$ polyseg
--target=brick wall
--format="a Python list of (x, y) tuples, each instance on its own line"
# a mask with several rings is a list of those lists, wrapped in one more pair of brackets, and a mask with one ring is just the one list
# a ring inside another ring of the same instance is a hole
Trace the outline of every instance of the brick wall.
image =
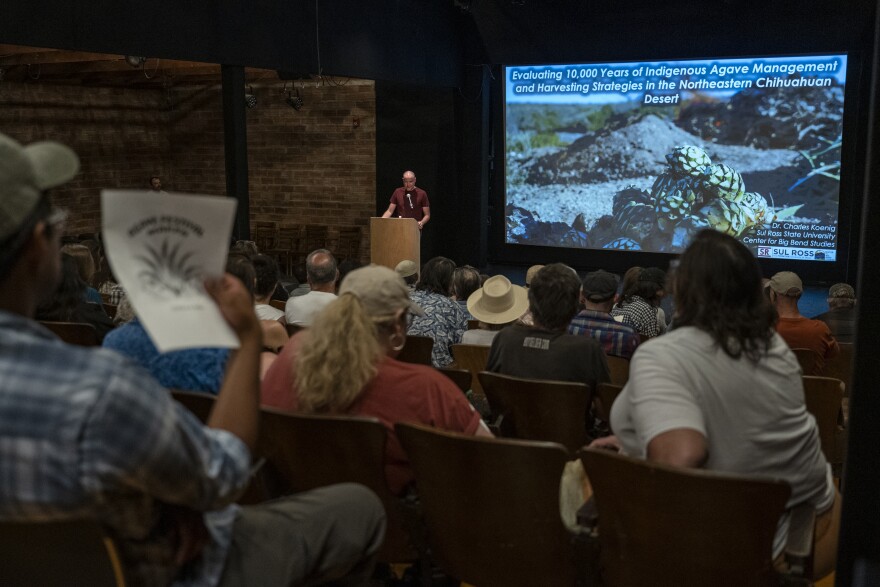
[[(70, 210), (69, 234), (93, 232), (100, 228), (98, 192), (103, 188), (146, 188), (150, 175), (159, 174), (167, 191), (225, 194), (225, 181), (221, 87), (185, 87), (169, 90), (102, 88), (40, 84), (0, 83), (0, 130), (23, 142), (52, 137), (73, 147), (82, 158), (83, 172), (70, 184), (56, 191), (55, 201)], [(261, 221), (281, 224), (319, 224), (329, 226), (332, 241), (339, 226), (362, 226), (361, 259), (369, 258), (369, 217), (375, 214), (375, 94), (373, 82), (354, 80), (344, 85), (296, 83), (304, 104), (298, 112), (286, 104), (281, 82), (254, 85), (251, 90), (257, 96), (258, 106), (247, 112), (248, 127), (250, 216), (252, 226)], [(352, 118), (360, 119), (355, 129)]]

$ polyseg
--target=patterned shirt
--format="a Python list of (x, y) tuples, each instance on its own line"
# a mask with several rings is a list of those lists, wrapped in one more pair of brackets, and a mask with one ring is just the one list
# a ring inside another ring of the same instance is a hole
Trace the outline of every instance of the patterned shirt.
[(435, 367), (446, 367), (452, 363), (451, 346), (460, 342), (463, 334), (467, 328), (467, 315), (456, 302), (446, 296), (421, 290), (415, 290), (410, 293), (410, 298), (425, 310), (425, 316), (415, 316), (406, 334), (426, 336), (433, 338), (432, 363)]
[[(249, 450), (237, 437), (225, 431), (205, 428), (144, 370), (109, 350), (66, 345), (38, 324), (19, 315), (0, 311), (0, 520), (56, 520), (95, 515), (118, 543), (132, 586), (169, 584), (210, 586), (218, 584), (230, 543), (237, 507), (231, 504), (249, 482)], [(203, 517), (212, 538), (201, 555), (181, 572), (174, 564), (174, 547), (166, 530), (169, 509), (158, 502), (171, 503), (200, 511), (217, 510)]]
[(629, 359), (632, 355), (639, 342), (637, 333), (631, 326), (618, 322), (608, 313), (590, 310), (584, 310), (574, 317), (568, 329), (568, 334), (591, 336), (600, 343), (606, 355), (614, 355)]
[(165, 388), (204, 392), (215, 394), (219, 392), (224, 376), (230, 350), (219, 348), (192, 348), (160, 353), (152, 341), (139, 319), (135, 319), (111, 331), (104, 339), (103, 346), (130, 358), (148, 370), (155, 379)]
[(659, 335), (661, 331), (659, 326), (657, 308), (638, 296), (632, 296), (629, 302), (620, 302), (611, 312), (611, 316), (623, 316), (623, 322), (630, 325), (640, 334), (645, 337), (654, 337)]

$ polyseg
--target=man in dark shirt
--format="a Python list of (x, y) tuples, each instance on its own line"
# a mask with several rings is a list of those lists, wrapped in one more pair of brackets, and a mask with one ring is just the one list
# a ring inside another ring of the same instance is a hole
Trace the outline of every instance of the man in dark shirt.
[(629, 359), (632, 355), (639, 342), (638, 335), (631, 326), (615, 320), (610, 313), (617, 297), (617, 278), (613, 274), (600, 270), (586, 275), (582, 283), (580, 299), (585, 309), (573, 318), (568, 330), (569, 334), (590, 336), (600, 343), (606, 355), (613, 355)]
[(388, 208), (382, 217), (387, 218), (393, 217), (412, 218), (417, 220), (419, 231), (430, 221), (430, 204), (426, 192), (415, 185), (416, 177), (413, 171), (405, 171), (402, 178), (404, 186), (393, 191)]
[(853, 287), (845, 283), (838, 283), (830, 287), (827, 300), (830, 310), (814, 318), (825, 322), (828, 326), (836, 340), (840, 343), (854, 343), (856, 328), (856, 312), (855, 308), (856, 298)]
[(580, 281), (573, 269), (562, 264), (551, 264), (538, 271), (529, 288), (529, 306), (534, 325), (517, 324), (501, 330), (496, 336), (491, 347), (487, 364), (488, 371), (519, 377), (587, 383), (592, 386), (599, 382), (609, 382), (609, 372), (605, 356), (600, 345), (592, 338), (567, 334), (566, 330), (577, 311), (580, 286)]

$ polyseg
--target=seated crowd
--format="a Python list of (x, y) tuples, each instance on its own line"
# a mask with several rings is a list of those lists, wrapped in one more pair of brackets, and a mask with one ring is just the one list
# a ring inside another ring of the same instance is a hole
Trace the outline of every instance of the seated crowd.
[[(809, 503), (816, 509), (815, 577), (832, 571), (839, 523), (840, 498), (820, 446), (815, 420), (805, 409), (801, 369), (791, 348), (812, 348), (823, 362), (839, 353), (838, 341), (853, 341), (855, 292), (846, 284), (833, 285), (828, 296), (830, 311), (813, 321), (798, 312), (803, 282), (793, 272), (777, 272), (763, 288), (759, 266), (750, 252), (735, 239), (713, 231), (700, 232), (669, 276), (657, 267), (633, 267), (622, 277), (599, 269), (582, 276), (561, 262), (531, 267), (521, 287), (502, 274), (484, 278), (477, 269), (438, 256), (421, 265), (405, 259), (395, 269), (337, 260), (329, 249), (315, 249), (293, 273), (294, 287), (284, 287), (277, 260), (245, 240), (232, 246), (224, 277), (205, 281), (205, 287), (241, 343), (237, 351), (208, 348), (159, 353), (108, 266), (98, 240), (61, 246), (64, 216), (52, 207), (49, 190), (72, 179), (79, 167), (75, 153), (58, 144), (40, 143), (25, 147), (0, 134), (0, 519), (45, 520), (94, 515), (121, 546), (122, 559), (135, 584), (365, 584), (383, 538), (383, 507), (368, 490), (353, 484), (337, 485), (254, 506), (234, 505), (249, 482), (260, 406), (301, 413), (372, 416), (387, 428), (385, 474), (391, 492), (403, 496), (413, 488), (413, 471), (393, 427), (398, 423), (419, 423), (467, 435), (493, 437), (493, 432), (458, 387), (438, 369), (455, 365), (454, 344), (487, 346), (486, 370), (515, 377), (584, 383), (593, 388), (611, 379), (607, 357), (631, 358), (629, 380), (609, 413), (615, 435), (596, 438), (592, 444), (674, 466), (783, 478), (793, 487), (788, 506)], [(36, 321), (92, 323), (105, 349), (66, 346)], [(168, 388), (214, 393), (217, 402), (205, 427), (171, 398)], [(431, 366), (398, 361), (409, 335), (432, 338)], [(788, 516), (780, 519), (772, 556), (779, 557), (788, 531)]]

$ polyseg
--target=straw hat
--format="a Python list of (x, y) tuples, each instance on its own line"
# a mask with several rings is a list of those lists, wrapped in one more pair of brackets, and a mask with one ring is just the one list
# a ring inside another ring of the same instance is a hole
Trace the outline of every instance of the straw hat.
[(488, 278), (482, 288), (474, 292), (467, 300), (468, 311), (477, 319), (488, 324), (502, 324), (513, 321), (522, 316), (528, 309), (529, 304), (527, 290), (520, 286), (514, 285), (505, 277), (501, 275)]

